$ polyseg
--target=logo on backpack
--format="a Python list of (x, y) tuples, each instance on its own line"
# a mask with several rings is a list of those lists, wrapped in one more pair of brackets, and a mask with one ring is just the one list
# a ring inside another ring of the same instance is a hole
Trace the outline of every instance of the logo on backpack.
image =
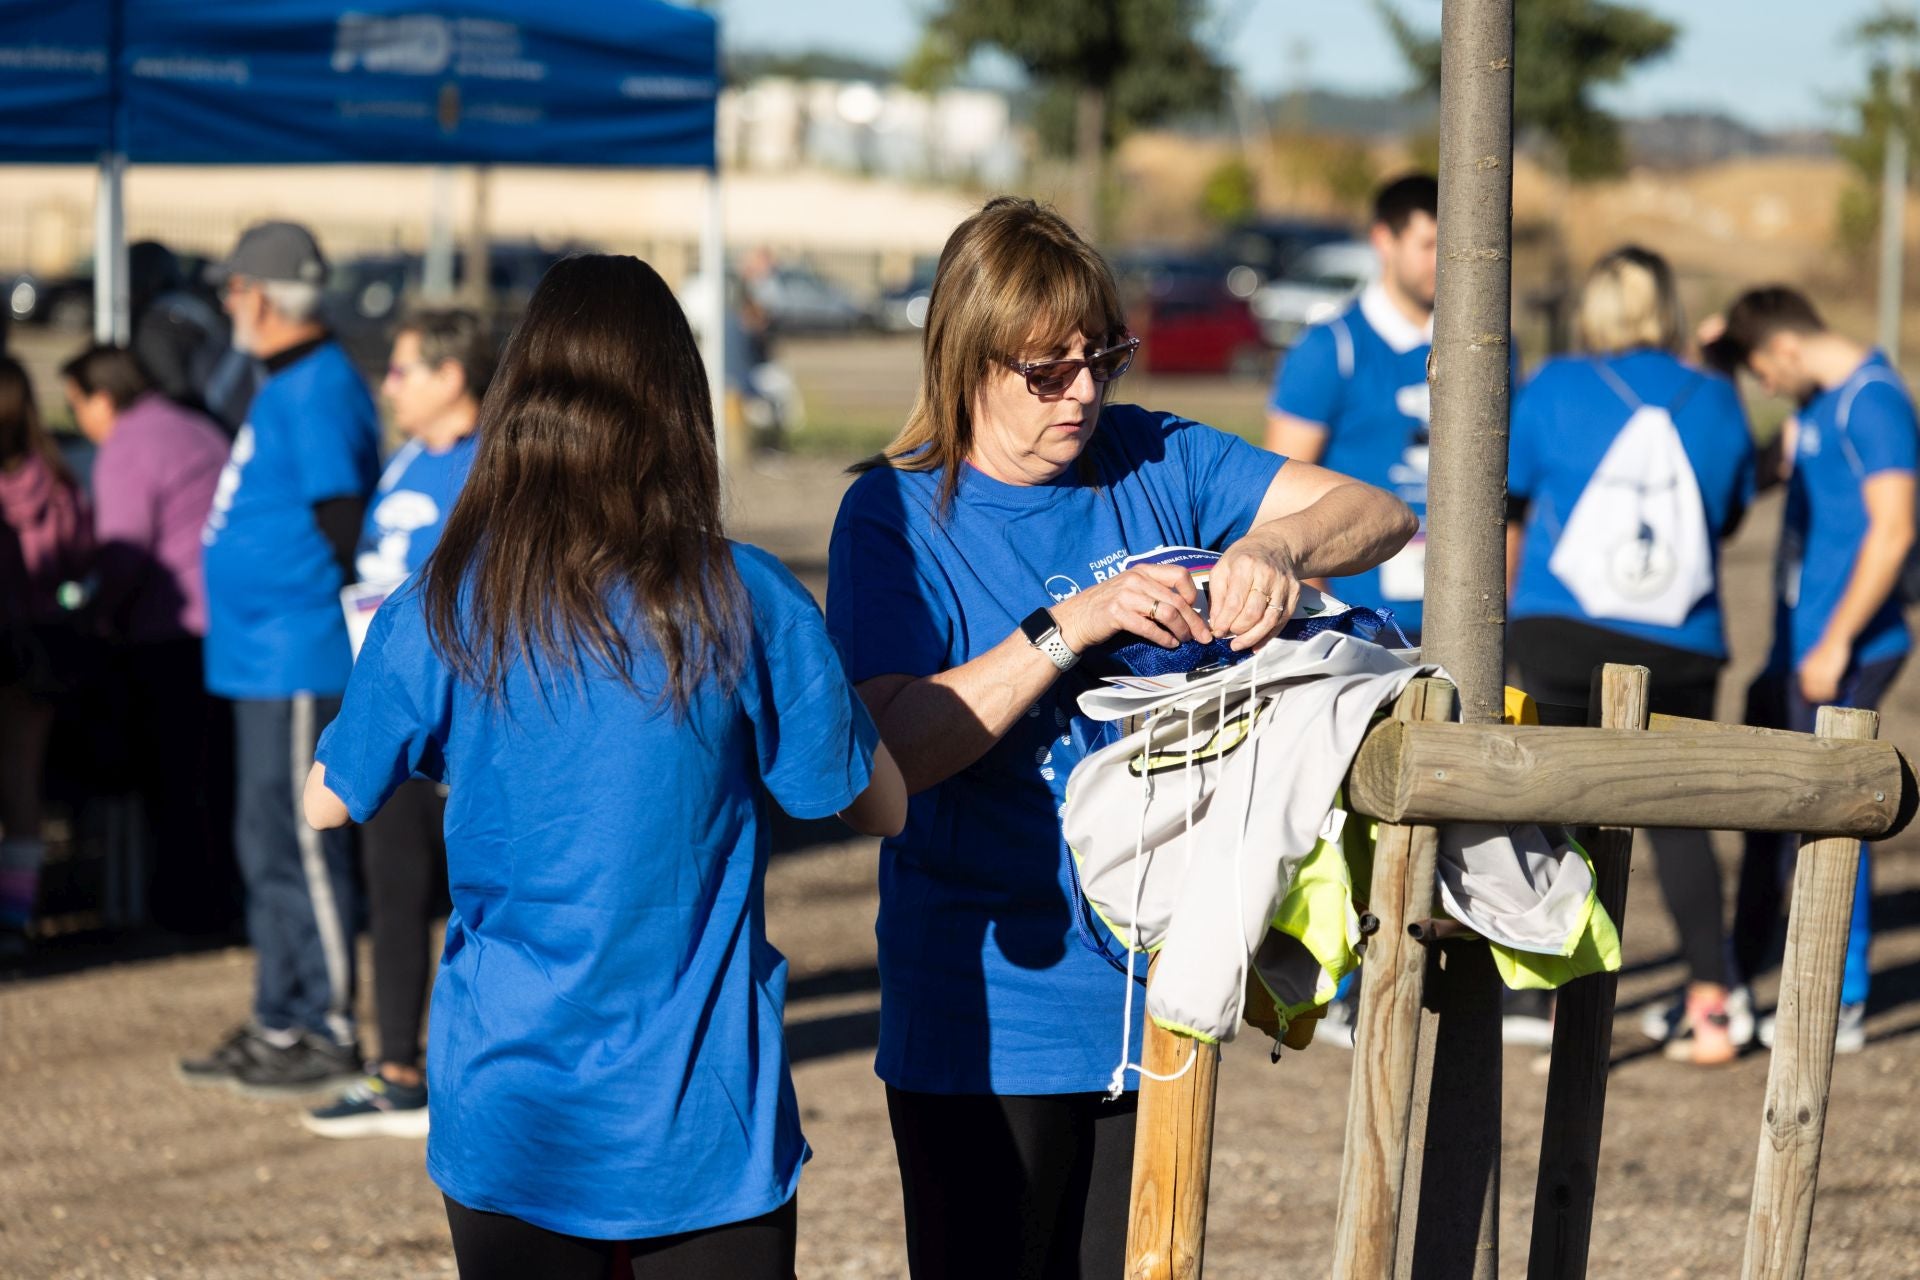
[(1602, 364), (1597, 369), (1633, 410), (1576, 502), (1557, 539), (1548, 567), (1590, 617), (1673, 627), (1682, 624), (1696, 603), (1713, 589), (1713, 550), (1699, 484), (1669, 408), (1643, 404)]

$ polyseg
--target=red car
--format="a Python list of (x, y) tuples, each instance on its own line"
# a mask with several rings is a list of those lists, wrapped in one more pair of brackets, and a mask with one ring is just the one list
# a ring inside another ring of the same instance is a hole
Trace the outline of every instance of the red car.
[(1263, 338), (1261, 327), (1245, 301), (1231, 293), (1223, 281), (1180, 279), (1158, 282), (1135, 298), (1129, 312), (1132, 332), (1143, 340), (1139, 356), (1142, 371), (1156, 374), (1203, 374), (1266, 377), (1274, 358)]

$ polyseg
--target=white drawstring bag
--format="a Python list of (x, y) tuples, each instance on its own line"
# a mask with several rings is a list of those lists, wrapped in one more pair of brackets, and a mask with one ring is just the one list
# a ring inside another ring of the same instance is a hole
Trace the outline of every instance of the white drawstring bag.
[(1549, 562), (1550, 571), (1566, 586), (1585, 613), (1594, 618), (1671, 627), (1682, 625), (1694, 606), (1713, 588), (1713, 548), (1698, 481), (1669, 408), (1642, 403), (1616, 374), (1601, 363), (1594, 366), (1633, 412), (1609, 448), (1562, 527)]

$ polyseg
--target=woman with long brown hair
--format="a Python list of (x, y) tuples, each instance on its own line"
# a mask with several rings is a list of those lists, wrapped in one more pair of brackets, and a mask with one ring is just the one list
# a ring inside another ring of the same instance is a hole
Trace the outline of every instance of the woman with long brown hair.
[(763, 791), (797, 817), (840, 815), (865, 833), (897, 832), (905, 813), (901, 780), (849, 686), (812, 597), (768, 554), (724, 537), (708, 383), (684, 315), (657, 273), (630, 256), (564, 259), (542, 279), (483, 399), (472, 473), (424, 570), (379, 608), (307, 787), (306, 813), (316, 827), (366, 819), (414, 772), (448, 784), (446, 843), (453, 908), (432, 1001), (428, 1052), (429, 1170), (444, 1193), (462, 1277), (604, 1277), (618, 1241), (627, 1243), (635, 1277), (709, 1275), (787, 1280), (793, 1269), (796, 1182), (806, 1155), (781, 1035), (786, 963), (765, 939), (762, 882), (769, 845)]
[[(1134, 354), (1108, 265), (1060, 216), (1026, 199), (998, 198), (961, 224), (944, 247), (931, 293), (919, 400), (902, 433), (848, 490), (830, 551), (829, 620), (852, 677), (913, 792), (906, 831), (884, 844), (878, 929), (882, 998), (877, 1071), (885, 1082), (905, 1198), (909, 1261), (914, 1277), (1118, 1277), (1122, 1271), (1134, 1116), (1130, 1076), (1116, 1070), (1107, 1014), (1116, 974), (1079, 936), (1072, 869), (1059, 818), (1070, 772), (1111, 730), (1076, 715), (1080, 659), (1113, 643), (1226, 640), (1242, 653), (1274, 636), (1292, 613), (1303, 578), (1366, 570), (1397, 552), (1416, 528), (1407, 506), (1382, 491), (1173, 415), (1106, 401)], [(1124, 561), (1173, 544), (1220, 550), (1203, 618), (1186, 568)]]
[(18, 361), (0, 355), (0, 958), (22, 950), (35, 905), (45, 848), (41, 826), (41, 796), (46, 753), (54, 715), (52, 696), (63, 690), (61, 663), (66, 616), (60, 597), (62, 586), (85, 577), (92, 548), (91, 520), (83, 495), (41, 422), (28, 376)]

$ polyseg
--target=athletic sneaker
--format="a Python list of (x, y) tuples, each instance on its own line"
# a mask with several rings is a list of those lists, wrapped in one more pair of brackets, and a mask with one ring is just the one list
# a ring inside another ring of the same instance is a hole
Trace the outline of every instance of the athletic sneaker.
[(1354, 1048), (1357, 1017), (1357, 998), (1335, 999), (1327, 1007), (1315, 1036), (1315, 1042), (1350, 1049)]
[(368, 1136), (425, 1137), (428, 1132), (428, 1093), (425, 1085), (407, 1085), (388, 1080), (376, 1072), (371, 1072), (355, 1083), (332, 1104), (309, 1112), (301, 1118), (305, 1127), (319, 1135), (334, 1138), (350, 1138)]
[(263, 1039), (256, 1041), (248, 1060), (233, 1073), (233, 1086), (244, 1094), (265, 1096), (307, 1093), (330, 1088), (359, 1077), (364, 1069), (355, 1046), (342, 1044), (310, 1032), (300, 1034), (290, 1045), (282, 1046)]
[[(1642, 1033), (1655, 1042), (1664, 1044), (1686, 1033), (1686, 990), (1684, 986), (1670, 1001), (1649, 1005), (1642, 1012), (1639, 1027)], [(1728, 1018), (1728, 1034), (1736, 1047), (1743, 1048), (1754, 1042), (1756, 1030), (1750, 987), (1737, 985), (1728, 989), (1726, 1011)]]
[(272, 1049), (261, 1030), (251, 1022), (235, 1028), (215, 1048), (200, 1056), (179, 1059), (176, 1074), (185, 1082), (196, 1085), (231, 1085), (240, 1070), (255, 1060), (256, 1053)]
[(1502, 1038), (1503, 1044), (1546, 1048), (1552, 1045), (1552, 995), (1545, 990), (1506, 991), (1503, 999)]
[[(1864, 1002), (1840, 1005), (1834, 1047), (1836, 1054), (1850, 1054), (1862, 1051), (1867, 1043), (1864, 1027)], [(1775, 1042), (1776, 1015), (1768, 1014), (1758, 1022), (1758, 1038), (1760, 1043), (1770, 1049)]]

